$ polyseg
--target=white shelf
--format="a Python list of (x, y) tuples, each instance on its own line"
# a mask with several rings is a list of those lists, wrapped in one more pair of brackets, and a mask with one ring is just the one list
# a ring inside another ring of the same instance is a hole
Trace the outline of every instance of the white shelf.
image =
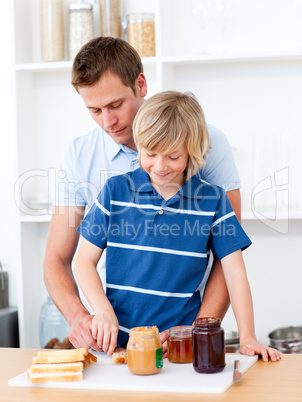
[[(292, 212), (290, 211), (288, 215), (285, 213), (283, 214), (279, 214), (277, 217), (278, 220), (288, 220), (286, 219), (294, 220), (298, 220), (302, 219), (302, 213), (296, 212)], [(241, 215), (242, 220), (245, 221), (252, 221), (252, 220), (256, 221), (260, 221), (260, 219), (252, 212), (247, 212), (243, 211)], [(265, 216), (261, 216), (261, 221), (269, 220), (272, 221), (276, 220), (276, 217), (274, 212), (267, 212)]]
[[(252, 62), (267, 62), (298, 61), (302, 60), (302, 51), (297, 51), (295, 52), (291, 52), (273, 53), (269, 54), (265, 53), (245, 54), (215, 54), (176, 56), (148, 57), (142, 58), (143, 65), (149, 66), (156, 65), (157, 63), (182, 65), (218, 63), (229, 63)], [(57, 71), (70, 71), (72, 67), (72, 61), (63, 61), (59, 62), (49, 62), (27, 63), (22, 63), (16, 64), (15, 69), (17, 71), (46, 72)]]
[(160, 59), (164, 63), (183, 64), (224, 63), (257, 62), (262, 62), (289, 61), (302, 60), (302, 51), (295, 51), (293, 52), (267, 53), (251, 53), (243, 54), (245, 53), (233, 54), (213, 54), (178, 56), (165, 56)]
[[(48, 62), (26, 63), (20, 63), (15, 65), (15, 70), (18, 71), (43, 72), (47, 72), (60, 71), (62, 72), (67, 71), (71, 71), (73, 62), (71, 61), (61, 61), (59, 62)], [(144, 57), (146, 58), (142, 58), (143, 65), (155, 65), (156, 63), (159, 59), (156, 57), (148, 57), (150, 58)]]
[(51, 215), (49, 214), (45, 215), (21, 215), (20, 218), (20, 222), (23, 223), (49, 223), (51, 219)]
[[(23, 223), (49, 223), (51, 220), (51, 216), (53, 215), (48, 214), (46, 215), (41, 215), (43, 216), (37, 215), (21, 215), (20, 218), (20, 222)], [(302, 213), (295, 212), (291, 213), (290, 211), (289, 216), (286, 214), (279, 215), (278, 218), (280, 220), (288, 219), (293, 220), (298, 220), (302, 219)], [(243, 211), (241, 217), (243, 221), (258, 221), (260, 220), (254, 213), (250, 212), (247, 212)], [(272, 212), (268, 212), (261, 220), (274, 220), (276, 219), (275, 214)]]

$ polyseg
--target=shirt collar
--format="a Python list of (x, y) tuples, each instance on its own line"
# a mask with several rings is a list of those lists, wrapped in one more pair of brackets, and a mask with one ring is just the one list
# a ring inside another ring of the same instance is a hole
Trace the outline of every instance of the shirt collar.
[(137, 168), (133, 173), (132, 178), (132, 182), (130, 185), (132, 190), (139, 193), (153, 192), (153, 188), (150, 182), (149, 176), (145, 171), (140, 168)]
[[(207, 182), (205, 182), (194, 175), (188, 180), (185, 183), (181, 190), (177, 194), (184, 197), (194, 199), (200, 199), (203, 197), (204, 193), (203, 189)], [(140, 193), (153, 192), (154, 190), (150, 182), (149, 175), (145, 171), (138, 167), (133, 173), (132, 177), (131, 190), (135, 191)]]
[(182, 188), (179, 193), (182, 196), (186, 198), (195, 199), (201, 199), (204, 195), (204, 187), (207, 183), (199, 178), (195, 175), (185, 182), (183, 187)]
[(117, 156), (119, 152), (130, 153), (136, 155), (137, 155), (137, 152), (133, 150), (122, 144), (118, 144), (103, 130), (102, 129), (103, 140), (104, 138), (104, 143), (106, 148), (106, 152), (111, 161)]

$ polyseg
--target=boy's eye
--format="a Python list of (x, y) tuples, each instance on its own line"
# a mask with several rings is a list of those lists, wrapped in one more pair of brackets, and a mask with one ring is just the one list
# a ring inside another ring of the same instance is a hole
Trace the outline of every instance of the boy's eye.
[(176, 160), (180, 157), (176, 156), (178, 157), (169, 157), (169, 159), (174, 160)]
[(153, 157), (156, 155), (151, 153), (150, 153), (146, 151), (146, 153), (149, 157)]

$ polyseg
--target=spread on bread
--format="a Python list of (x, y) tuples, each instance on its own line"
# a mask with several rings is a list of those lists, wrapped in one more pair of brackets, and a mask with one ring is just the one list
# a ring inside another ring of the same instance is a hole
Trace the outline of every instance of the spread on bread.
[(30, 383), (33, 383), (67, 381), (77, 381), (83, 379), (83, 369), (97, 362), (97, 357), (92, 354), (85, 348), (80, 349), (62, 350), (47, 350), (39, 351), (36, 357), (33, 358), (32, 364), (27, 371), (28, 376)]
[(116, 364), (127, 364), (127, 352), (114, 352), (112, 356), (112, 362)]

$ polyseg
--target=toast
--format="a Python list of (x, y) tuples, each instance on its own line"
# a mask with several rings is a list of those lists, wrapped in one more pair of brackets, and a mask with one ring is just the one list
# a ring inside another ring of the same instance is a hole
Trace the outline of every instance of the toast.
[(112, 363), (119, 364), (127, 364), (127, 353), (125, 352), (114, 352), (112, 356)]
[(31, 370), (28, 370), (27, 374), (30, 382), (33, 383), (57, 382), (68, 381), (76, 381), (83, 380), (83, 373), (82, 371), (74, 372), (54, 372), (34, 373), (28, 372)]
[(33, 358), (32, 364), (27, 371), (28, 378), (31, 383), (56, 382), (67, 381), (76, 381), (83, 380), (83, 369), (97, 362), (97, 358), (85, 348), (81, 349), (61, 350), (44, 350), (38, 352), (36, 357)]
[(33, 364), (30, 366), (29, 371), (31, 373), (42, 373), (61, 372), (76, 372), (83, 371), (84, 367), (84, 366), (83, 362), (74, 362), (72, 363), (61, 363)]
[(33, 364), (48, 363), (67, 363), (71, 362), (84, 361), (86, 356), (88, 355), (88, 351), (85, 347), (81, 349), (59, 350), (44, 350), (38, 352), (37, 357), (33, 358)]

